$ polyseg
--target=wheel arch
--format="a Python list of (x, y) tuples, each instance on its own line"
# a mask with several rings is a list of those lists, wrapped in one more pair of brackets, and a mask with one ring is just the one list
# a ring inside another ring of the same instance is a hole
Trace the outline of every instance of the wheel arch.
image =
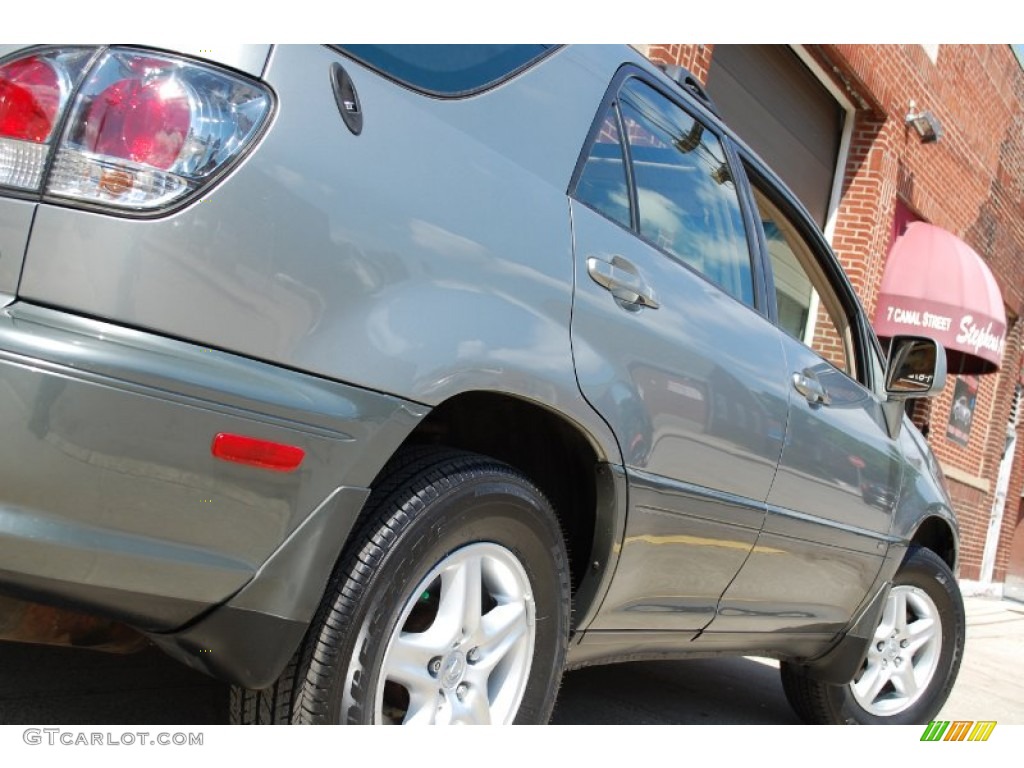
[(616, 482), (617, 457), (610, 456), (600, 440), (576, 422), (538, 402), (507, 394), (483, 391), (471, 391), (456, 395), (439, 404), (408, 436), (399, 449), (419, 445), (434, 445), (474, 452), (503, 462), (522, 472), (545, 494), (558, 515), (569, 556), (574, 604), (573, 629), (591, 612), (590, 608), (602, 592), (593, 581), (607, 581), (594, 576), (610, 571), (615, 545), (624, 527), (624, 508), (621, 483)]
[[(410, 447), (435, 446), (471, 452), (498, 460), (518, 470), (543, 492), (557, 513), (569, 556), (573, 606), (570, 630), (584, 627), (596, 611), (614, 569), (617, 548), (625, 523), (625, 476), (617, 457), (603, 449), (601, 440), (569, 418), (537, 402), (501, 393), (475, 391), (453, 396), (439, 404), (413, 428), (391, 455)], [(153, 640), (174, 657), (213, 676), (253, 690), (273, 686), (309, 627), (309, 618), (288, 618), (267, 614), (243, 592), (187, 629), (167, 635), (150, 635)], [(385, 461), (367, 488), (346, 488), (323, 504), (323, 513), (311, 520), (311, 533), (300, 541), (319, 540), (332, 563), (343, 555), (354, 527), (336, 528), (339, 520), (358, 520), (365, 511), (366, 496), (383, 481), (390, 469)], [(307, 597), (322, 599), (325, 584), (302, 590)], [(205, 653), (206, 648), (234, 647), (233, 654)], [(285, 579), (292, 591), (297, 588), (294, 581)]]
[(955, 526), (943, 516), (932, 514), (922, 519), (909, 538), (909, 547), (915, 546), (931, 550), (944, 561), (951, 571), (956, 572), (958, 561), (959, 539)]

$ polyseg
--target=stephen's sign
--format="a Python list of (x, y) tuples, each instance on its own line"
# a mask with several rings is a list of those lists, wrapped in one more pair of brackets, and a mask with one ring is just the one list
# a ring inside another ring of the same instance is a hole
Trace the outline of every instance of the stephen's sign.
[(925, 300), (894, 296), (882, 296), (875, 321), (876, 331), (882, 338), (903, 334), (927, 336), (934, 339), (948, 350), (956, 350), (982, 358), (999, 365), (1005, 348), (1005, 325), (998, 320), (980, 316), (976, 313)]

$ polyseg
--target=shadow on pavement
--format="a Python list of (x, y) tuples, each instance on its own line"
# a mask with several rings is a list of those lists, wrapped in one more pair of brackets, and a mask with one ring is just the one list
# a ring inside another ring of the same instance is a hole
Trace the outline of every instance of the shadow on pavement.
[(799, 722), (785, 699), (776, 665), (770, 662), (745, 658), (718, 658), (680, 661), (636, 662), (579, 670), (566, 674), (552, 723), (557, 724), (795, 724)]
[(187, 668), (153, 648), (130, 656), (73, 649), (0, 643), (0, 724), (53, 724), (76, 725), (117, 724), (208, 724), (225, 723), (228, 703), (228, 690), (225, 685)]
[[(122, 656), (80, 650), (0, 643), (0, 723), (49, 725), (146, 724), (214, 724), (226, 722), (228, 687), (189, 669), (152, 648), (139, 654)], [(689, 723), (776, 724), (797, 722), (785, 700), (776, 668), (751, 659), (725, 658), (679, 662), (639, 662), (579, 670), (566, 674), (553, 720), (557, 724), (678, 724)]]

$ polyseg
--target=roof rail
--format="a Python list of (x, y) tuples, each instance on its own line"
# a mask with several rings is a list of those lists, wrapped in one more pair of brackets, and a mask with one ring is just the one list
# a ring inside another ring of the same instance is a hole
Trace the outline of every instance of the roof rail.
[(662, 63), (657, 63), (658, 68), (683, 89), (693, 96), (715, 116), (720, 116), (717, 106), (708, 94), (701, 83), (692, 72), (681, 66)]

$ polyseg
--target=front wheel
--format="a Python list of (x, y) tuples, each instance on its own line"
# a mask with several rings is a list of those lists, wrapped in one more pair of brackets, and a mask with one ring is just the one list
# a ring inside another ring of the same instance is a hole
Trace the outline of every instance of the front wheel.
[(784, 690), (792, 706), (805, 722), (832, 724), (921, 724), (929, 722), (944, 704), (956, 679), (962, 656), (965, 636), (965, 618), (962, 597), (953, 575), (944, 561), (928, 549), (913, 548), (908, 553), (896, 576), (864, 661), (854, 679), (845, 685), (832, 685), (809, 678), (795, 665), (783, 663), (781, 667)]
[(570, 588), (568, 559), (558, 521), (544, 495), (525, 477), (504, 464), (482, 456), (425, 447), (404, 452), (388, 466), (367, 503), (367, 511), (335, 573), (325, 599), (292, 666), (271, 710), (294, 723), (413, 724), (543, 723), (549, 719), (562, 674), (568, 637)]

